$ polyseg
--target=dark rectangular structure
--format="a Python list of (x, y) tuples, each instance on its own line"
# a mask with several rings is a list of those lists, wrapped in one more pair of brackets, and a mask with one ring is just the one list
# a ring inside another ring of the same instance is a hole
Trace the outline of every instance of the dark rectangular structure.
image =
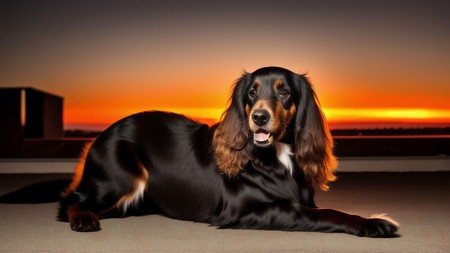
[(18, 88), (0, 88), (0, 157), (22, 157), (24, 143), (26, 139), (40, 139), (44, 140), (53, 139), (59, 139), (63, 138), (63, 98), (61, 97), (37, 90), (33, 88), (20, 87)]
[(63, 98), (33, 89), (27, 88), (25, 91), (25, 138), (57, 139), (63, 138)]
[(14, 157), (20, 154), (23, 142), (24, 137), (23, 133), (23, 129), (21, 117), (21, 89), (0, 89), (0, 153), (0, 157)]

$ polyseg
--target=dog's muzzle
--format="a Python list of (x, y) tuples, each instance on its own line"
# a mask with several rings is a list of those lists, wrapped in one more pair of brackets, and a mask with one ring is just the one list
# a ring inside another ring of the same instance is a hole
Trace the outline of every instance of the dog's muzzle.
[(270, 118), (270, 113), (266, 110), (259, 109), (252, 112), (251, 118), (254, 124), (259, 127), (254, 133), (254, 141), (256, 145), (261, 146), (266, 146), (271, 144), (273, 140), (273, 135), (263, 127), (269, 122)]

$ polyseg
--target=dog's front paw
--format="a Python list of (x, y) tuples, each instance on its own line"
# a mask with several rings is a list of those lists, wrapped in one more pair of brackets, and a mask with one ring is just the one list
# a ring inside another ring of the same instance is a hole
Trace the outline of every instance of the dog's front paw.
[(366, 219), (364, 223), (364, 227), (359, 231), (358, 236), (367, 237), (395, 237), (399, 236), (395, 233), (398, 231), (399, 225), (397, 222), (384, 215), (380, 215), (382, 216), (372, 216), (372, 218), (368, 219)]
[(70, 225), (72, 230), (79, 232), (89, 232), (98, 231), (102, 228), (100, 228), (100, 223), (98, 218), (94, 213), (88, 212), (81, 212), (77, 214), (70, 220)]

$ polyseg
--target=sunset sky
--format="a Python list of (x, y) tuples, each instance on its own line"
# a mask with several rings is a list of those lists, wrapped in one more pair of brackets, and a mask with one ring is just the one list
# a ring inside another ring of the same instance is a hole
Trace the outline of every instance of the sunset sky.
[(298, 73), (307, 73), (314, 86), (326, 114), (330, 122), (391, 122), (450, 123), (450, 1), (274, 1), (172, 1), (74, 1), (0, 0), (0, 87), (32, 87), (64, 97), (64, 122), (66, 128), (88, 124), (109, 124), (129, 114), (146, 110), (169, 110), (200, 118), (218, 119), (227, 104), (231, 85), (244, 71), (251, 72), (261, 67), (271, 65), (284, 67)]

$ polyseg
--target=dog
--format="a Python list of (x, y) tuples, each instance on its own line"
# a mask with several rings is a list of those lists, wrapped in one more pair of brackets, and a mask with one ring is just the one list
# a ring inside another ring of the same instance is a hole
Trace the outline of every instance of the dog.
[(235, 82), (228, 107), (217, 124), (209, 126), (178, 114), (158, 111), (151, 111), (134, 114), (118, 121), (101, 133), (85, 151), (78, 164), (72, 181), (60, 202), (58, 217), (60, 221), (68, 221), (72, 230), (82, 232), (97, 231), (101, 229), (99, 220), (103, 218), (139, 214), (161, 214), (176, 219), (207, 223), (220, 228), (256, 229), (298, 231), (342, 232), (359, 236), (376, 237), (394, 237), (399, 224), (387, 217), (365, 218), (331, 209), (319, 209), (313, 200), (316, 187), (327, 191), (329, 182), (335, 180), (336, 159), (333, 154), (333, 142), (317, 97), (307, 77), (279, 67), (265, 67), (250, 73), (245, 73)]

